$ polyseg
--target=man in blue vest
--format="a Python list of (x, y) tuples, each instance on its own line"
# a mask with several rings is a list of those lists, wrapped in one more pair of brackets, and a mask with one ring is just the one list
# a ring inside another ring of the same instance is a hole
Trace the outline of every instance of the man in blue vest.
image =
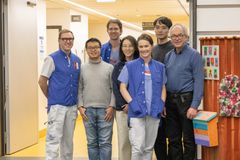
[(122, 33), (122, 24), (120, 20), (116, 19), (110, 19), (107, 24), (107, 32), (109, 36), (110, 40), (106, 43), (102, 45), (101, 52), (101, 54), (102, 60), (113, 65), (117, 64), (119, 62), (119, 58), (120, 40), (120, 36)]
[(58, 40), (59, 44), (59, 50), (51, 54), (45, 59), (41, 74), (39, 80), (39, 85), (43, 93), (48, 100), (48, 121), (46, 141), (46, 160), (54, 160), (58, 159), (60, 148), (60, 154), (61, 160), (72, 160), (73, 156), (73, 136), (77, 114), (78, 85), (79, 84), (80, 68), (81, 62), (79, 58), (70, 51), (73, 45), (74, 38), (73, 34), (70, 30), (64, 29), (59, 34)]

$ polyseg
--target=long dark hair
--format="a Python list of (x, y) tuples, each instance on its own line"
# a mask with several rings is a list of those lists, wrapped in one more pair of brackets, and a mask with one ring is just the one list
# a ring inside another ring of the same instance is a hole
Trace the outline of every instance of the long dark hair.
[(135, 59), (139, 57), (138, 47), (137, 46), (137, 42), (135, 38), (133, 36), (129, 35), (125, 37), (121, 40), (120, 47), (119, 58), (121, 62), (125, 62), (126, 60), (126, 58), (123, 52), (122, 47), (123, 43), (125, 40), (129, 40), (132, 45), (134, 48), (133, 59)]

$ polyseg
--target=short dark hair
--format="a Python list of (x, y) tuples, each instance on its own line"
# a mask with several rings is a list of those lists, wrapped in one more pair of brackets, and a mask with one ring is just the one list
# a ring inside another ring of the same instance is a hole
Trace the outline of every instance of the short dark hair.
[(110, 19), (107, 24), (107, 29), (108, 29), (110, 24), (113, 23), (117, 24), (122, 32), (122, 24), (120, 20), (118, 19)]
[(125, 54), (123, 52), (122, 47), (123, 43), (125, 40), (129, 40), (131, 44), (134, 48), (133, 59), (135, 59), (139, 57), (138, 47), (137, 46), (137, 42), (135, 38), (133, 36), (129, 35), (125, 37), (121, 40), (120, 47), (119, 58), (121, 62), (125, 62), (126, 60)]
[(169, 29), (171, 28), (172, 24), (171, 18), (170, 20), (168, 17), (162, 16), (156, 19), (155, 20), (153, 23), (154, 27), (155, 27), (157, 23), (166, 25)]
[(98, 43), (100, 48), (101, 48), (101, 43), (99, 39), (95, 38), (92, 38), (88, 39), (85, 43), (85, 48), (87, 48), (88, 43), (93, 42), (97, 42)]
[(153, 40), (151, 36), (147, 34), (144, 33), (142, 34), (138, 37), (137, 42), (139, 43), (140, 40), (144, 40), (148, 41), (153, 47)]
[(58, 37), (58, 39), (60, 39), (62, 34), (67, 33), (71, 33), (74, 39), (74, 37), (73, 32), (67, 29), (64, 29), (60, 31)]

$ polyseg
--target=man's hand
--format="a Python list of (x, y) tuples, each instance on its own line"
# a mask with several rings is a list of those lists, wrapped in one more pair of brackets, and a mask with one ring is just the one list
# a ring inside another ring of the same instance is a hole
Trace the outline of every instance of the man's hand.
[(188, 119), (192, 119), (191, 120), (196, 117), (197, 113), (197, 109), (190, 107), (187, 112), (187, 115), (186, 115)]
[(79, 110), (81, 117), (82, 115), (83, 120), (86, 121), (88, 120), (88, 118), (85, 113), (86, 112), (86, 108), (85, 108), (82, 106), (77, 109)]
[(109, 121), (110, 122), (112, 120), (113, 116), (113, 112), (114, 110), (112, 106), (110, 106), (106, 109), (105, 113), (106, 112), (104, 119), (105, 121)]
[(128, 111), (128, 104), (125, 104), (123, 107), (123, 113), (124, 111), (127, 115)]
[(164, 119), (165, 118), (167, 114), (166, 113), (166, 107), (164, 107), (162, 112), (161, 115)]
[(38, 83), (42, 91), (46, 98), (48, 98), (48, 78), (44, 76), (40, 76)]

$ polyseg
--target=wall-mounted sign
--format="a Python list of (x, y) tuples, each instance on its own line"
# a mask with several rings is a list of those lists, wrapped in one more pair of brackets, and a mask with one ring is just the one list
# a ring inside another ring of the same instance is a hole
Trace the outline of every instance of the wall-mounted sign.
[(142, 22), (142, 26), (143, 30), (154, 30), (154, 27), (153, 22)]
[(219, 46), (217, 45), (203, 45), (201, 54), (204, 62), (204, 73), (205, 79), (214, 80), (219, 80)]
[(81, 15), (71, 15), (71, 22), (81, 22)]

